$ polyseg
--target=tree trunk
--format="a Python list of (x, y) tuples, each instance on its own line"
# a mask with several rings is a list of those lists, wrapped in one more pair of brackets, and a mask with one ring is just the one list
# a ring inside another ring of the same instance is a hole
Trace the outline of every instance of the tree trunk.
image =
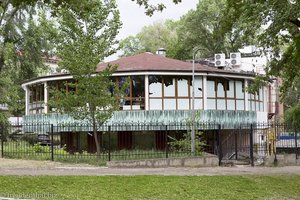
[(101, 154), (99, 142), (98, 140), (97, 129), (95, 120), (93, 120), (93, 133), (95, 141), (97, 152), (97, 159), (100, 159), (100, 152)]

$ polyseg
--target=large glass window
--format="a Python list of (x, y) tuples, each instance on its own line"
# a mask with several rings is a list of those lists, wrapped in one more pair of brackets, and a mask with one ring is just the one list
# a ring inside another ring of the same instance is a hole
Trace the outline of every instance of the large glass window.
[(123, 110), (143, 110), (145, 106), (145, 83), (144, 76), (133, 76), (129, 77), (116, 77), (115, 80), (121, 88), (125, 82), (129, 80), (129, 85), (127, 89), (125, 90), (125, 94), (121, 97), (119, 97), (120, 101), (120, 109)]
[(131, 95), (132, 93), (131, 100), (132, 110), (144, 110), (145, 108), (145, 77), (143, 76), (132, 76), (131, 79)]
[(165, 98), (164, 101), (164, 110), (176, 110), (176, 100), (174, 97), (173, 99)]
[(175, 97), (175, 78), (169, 77), (170, 76), (165, 76), (163, 80), (164, 80), (164, 96), (167, 97)]
[(244, 82), (241, 80), (234, 80), (226, 78), (218, 77), (208, 77), (207, 80), (207, 108), (209, 109), (226, 110), (244, 110)]
[(216, 93), (215, 84), (215, 80), (213, 79), (208, 78), (207, 81), (207, 97), (210, 98), (215, 98), (216, 96), (215, 91)]
[[(194, 108), (197, 109), (203, 109), (203, 81), (202, 76), (195, 76), (194, 83), (195, 84), (194, 93), (195, 100), (194, 101)], [(190, 87), (190, 92), (191, 96), (190, 100), (191, 104), (191, 109), (192, 107), (192, 78), (191, 76)]]
[(240, 80), (236, 80), (235, 83), (235, 90), (236, 106), (236, 110), (245, 110), (245, 94), (244, 81)]
[(162, 99), (150, 99), (150, 110), (162, 110)]
[(29, 113), (31, 114), (44, 113), (44, 84), (36, 84), (38, 85), (33, 85), (30, 87), (29, 88)]
[(189, 93), (188, 87), (189, 85), (189, 79), (187, 78), (179, 78), (177, 79), (178, 91), (178, 97), (188, 97)]
[(195, 83), (195, 96), (196, 98), (204, 96), (203, 95), (203, 88), (202, 90), (203, 86), (203, 82), (202, 77), (196, 76), (194, 81)]
[(160, 76), (149, 76), (149, 97), (162, 97), (162, 77)]
[[(264, 111), (263, 98), (264, 100), (263, 88), (259, 88), (258, 91), (249, 92), (248, 99), (248, 106), (250, 111)], [(249, 82), (249, 87), (250, 87), (254, 84), (253, 82)]]
[[(149, 78), (149, 106), (150, 110), (155, 110), (157, 109), (162, 110), (187, 110), (191, 109), (192, 95), (192, 77), (188, 76), (158, 76), (151, 75)], [(195, 109), (203, 109), (202, 92), (202, 77), (195, 76)], [(162, 104), (158, 106), (158, 103)]]
[(149, 109), (152, 110), (162, 110), (163, 106), (163, 81), (162, 76), (149, 76)]

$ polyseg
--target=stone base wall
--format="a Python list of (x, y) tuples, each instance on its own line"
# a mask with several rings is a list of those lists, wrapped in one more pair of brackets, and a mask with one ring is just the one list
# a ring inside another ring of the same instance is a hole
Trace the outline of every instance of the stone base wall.
[(219, 165), (219, 161), (217, 156), (210, 155), (208, 156), (189, 158), (178, 158), (158, 159), (139, 160), (119, 161), (111, 161), (107, 163), (107, 166), (110, 167), (131, 168), (135, 168), (139, 167), (144, 168), (149, 168), (170, 167), (214, 167)]
[(298, 159), (296, 159), (296, 154), (279, 154), (276, 156), (277, 160), (277, 163), (273, 161), (275, 161), (275, 156), (274, 155), (266, 157), (264, 160), (264, 165), (269, 166), (300, 166), (300, 157), (298, 154)]

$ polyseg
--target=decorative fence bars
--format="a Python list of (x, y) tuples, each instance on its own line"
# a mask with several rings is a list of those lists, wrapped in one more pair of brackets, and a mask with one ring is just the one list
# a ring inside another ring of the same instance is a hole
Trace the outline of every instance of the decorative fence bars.
[[(1, 146), (1, 156), (8, 158), (19, 158), (63, 161), (80, 162), (99, 162), (114, 160), (124, 160), (179, 157), (186, 157), (191, 156), (191, 151), (190, 132), (191, 126), (185, 123), (178, 124), (123, 124), (105, 125), (97, 126), (96, 133), (99, 145), (98, 154), (93, 130), (93, 126), (86, 124), (63, 124), (59, 125), (45, 124), (32, 124), (10, 125), (3, 124), (0, 126)], [(225, 125), (213, 123), (196, 123), (196, 155), (200, 155), (203, 152), (214, 154), (219, 157), (219, 162), (226, 160), (247, 160), (253, 165), (255, 160), (278, 153), (294, 153), (298, 160), (300, 141), (300, 136), (297, 135), (297, 131), (282, 124), (235, 124)]]

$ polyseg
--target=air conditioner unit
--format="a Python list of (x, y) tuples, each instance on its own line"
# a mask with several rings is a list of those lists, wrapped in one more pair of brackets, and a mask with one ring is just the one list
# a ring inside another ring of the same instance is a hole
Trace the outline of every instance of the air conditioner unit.
[(219, 53), (221, 54), (215, 54), (215, 66), (217, 67), (221, 66), (225, 66), (225, 54), (223, 53)]
[(230, 53), (230, 63), (232, 66), (236, 66), (241, 65), (241, 53)]

